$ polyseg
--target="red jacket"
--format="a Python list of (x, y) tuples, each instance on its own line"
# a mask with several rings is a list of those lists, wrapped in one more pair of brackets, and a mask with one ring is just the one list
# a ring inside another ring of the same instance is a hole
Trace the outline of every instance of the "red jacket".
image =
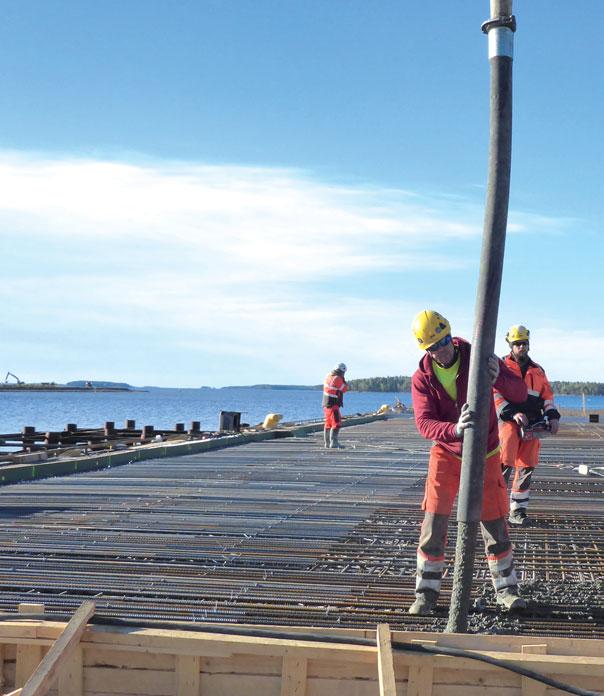
[[(471, 345), (463, 339), (454, 336), (453, 343), (458, 349), (460, 357), (460, 364), (456, 382), (457, 390), (457, 398), (454, 402), (436, 376), (432, 367), (432, 359), (429, 354), (425, 354), (412, 378), (412, 400), (416, 425), (420, 434), (425, 438), (436, 442), (455, 455), (461, 456), (463, 440), (455, 432), (461, 409), (467, 398), (470, 355)], [(500, 373), (494, 385), (495, 389), (506, 396), (508, 400), (518, 402), (524, 401), (527, 396), (527, 389), (522, 379), (516, 377), (500, 360)], [(497, 417), (493, 400), (490, 405), (487, 452), (495, 450), (499, 443)]]

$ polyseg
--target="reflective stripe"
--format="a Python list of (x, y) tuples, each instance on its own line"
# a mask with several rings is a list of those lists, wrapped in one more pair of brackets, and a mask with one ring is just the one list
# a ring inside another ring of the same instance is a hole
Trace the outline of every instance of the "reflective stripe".
[(502, 576), (496, 577), (498, 578), (492, 577), (493, 585), (496, 591), (498, 591), (507, 587), (516, 587), (518, 584), (518, 579), (516, 573), (513, 568), (510, 573), (507, 577)]
[(494, 398), (497, 416), (499, 417), (502, 411), (509, 403), (499, 392), (495, 391), (494, 394)]
[(424, 557), (418, 551), (417, 558), (417, 568), (423, 571), (432, 572), (437, 572), (441, 571), (444, 567), (444, 556), (436, 560), (430, 560)]
[(416, 592), (427, 589), (430, 589), (438, 593), (440, 592), (441, 583), (441, 579), (435, 580), (427, 580), (418, 576), (416, 583)]
[(495, 559), (489, 558), (488, 563), (491, 574), (494, 587), (496, 591), (508, 587), (517, 585), (518, 581), (514, 566), (513, 553), (511, 548), (507, 553), (503, 554)]
[(443, 556), (438, 559), (431, 560), (418, 550), (417, 555), (416, 591), (428, 589), (432, 590), (438, 593), (440, 590), (445, 561)]
[(530, 396), (540, 397), (540, 390), (528, 389), (527, 388), (528, 394)]
[(515, 498), (513, 495), (510, 501), (510, 512), (514, 512), (518, 510), (527, 510), (530, 496), (526, 496), (525, 498)]

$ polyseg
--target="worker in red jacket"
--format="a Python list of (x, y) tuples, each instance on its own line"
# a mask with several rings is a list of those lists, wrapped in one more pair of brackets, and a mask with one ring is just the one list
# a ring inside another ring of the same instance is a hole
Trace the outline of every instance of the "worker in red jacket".
[(326, 377), (324, 381), (322, 402), (325, 420), (324, 433), (324, 442), (325, 448), (343, 448), (338, 439), (339, 431), (341, 424), (341, 416), (340, 409), (343, 405), (343, 394), (347, 391), (348, 386), (344, 378), (347, 368), (344, 363), (339, 363)]
[[(442, 315), (432, 310), (424, 310), (414, 318), (412, 330), (420, 348), (426, 351), (412, 379), (412, 401), (417, 428), (423, 437), (432, 441), (423, 504), (424, 515), (417, 552), (416, 599), (409, 609), (410, 614), (427, 615), (435, 608), (439, 594), (445, 562), (445, 552), (448, 522), (459, 487), (464, 431), (474, 426), (474, 416), (466, 401), (467, 395), (471, 346), (464, 339), (452, 337), (450, 324)], [(491, 401), (481, 517), (481, 531), (498, 604), (509, 610), (525, 608), (526, 602), (518, 595), (518, 580), (514, 569), (513, 554), (506, 519), (508, 511), (507, 494), (501, 468), (496, 411)], [(526, 386), (493, 354), (485, 366), (493, 383), (499, 391), (515, 401), (526, 399)]]
[(534, 470), (539, 460), (540, 443), (539, 434), (550, 432), (554, 435), (558, 432), (560, 415), (554, 402), (554, 394), (543, 368), (531, 360), (528, 354), (530, 349), (529, 340), (530, 332), (524, 325), (514, 325), (508, 331), (506, 339), (511, 351), (504, 359), (504, 364), (515, 374), (524, 380), (528, 390), (527, 400), (516, 404), (495, 389), (495, 403), (500, 422), (500, 434), (503, 472), (507, 484), (514, 470), (510, 499), (509, 523), (521, 526), (527, 524), (527, 511), (530, 495), (530, 488)]

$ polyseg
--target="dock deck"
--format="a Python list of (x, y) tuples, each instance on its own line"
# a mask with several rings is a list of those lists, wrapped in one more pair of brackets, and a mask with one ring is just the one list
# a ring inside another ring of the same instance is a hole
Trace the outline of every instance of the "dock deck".
[[(0, 609), (14, 612), (19, 602), (43, 602), (49, 615), (71, 612), (85, 599), (94, 599), (99, 616), (145, 620), (196, 621), (273, 625), (367, 628), (383, 622), (398, 630), (442, 630), (446, 623), (453, 565), (446, 571), (440, 607), (435, 617), (411, 617), (405, 612), (413, 597), (416, 547), (422, 515), (420, 509), (429, 443), (418, 437), (412, 418), (401, 417), (345, 428), (340, 438), (346, 450), (324, 450), (321, 433), (249, 444), (185, 456), (142, 461), (104, 470), (4, 486), (0, 514)], [(470, 630), (604, 639), (604, 477), (579, 475), (574, 466), (604, 466), (604, 428), (601, 424), (564, 422), (558, 437), (543, 441), (542, 462), (535, 476), (530, 511), (532, 526), (511, 530), (524, 595), (530, 606), (524, 614), (506, 615), (496, 609), (484, 556), (478, 548)], [(452, 557), (456, 524), (452, 516), (449, 545)]]

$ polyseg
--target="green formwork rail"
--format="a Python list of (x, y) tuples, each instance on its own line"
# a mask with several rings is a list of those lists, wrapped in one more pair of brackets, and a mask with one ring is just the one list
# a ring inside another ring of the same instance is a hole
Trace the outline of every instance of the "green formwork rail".
[[(145, 460), (187, 455), (269, 440), (293, 437), (299, 437), (315, 432), (323, 430), (323, 422), (317, 422), (295, 425), (263, 431), (246, 432), (213, 439), (172, 443), (153, 443), (130, 448), (122, 451), (95, 455), (86, 455), (79, 457), (8, 465), (0, 467), (0, 485), (4, 485), (46, 478), (109, 468)], [(342, 422), (343, 428), (387, 419), (388, 414), (371, 414), (367, 415), (345, 417)]]

